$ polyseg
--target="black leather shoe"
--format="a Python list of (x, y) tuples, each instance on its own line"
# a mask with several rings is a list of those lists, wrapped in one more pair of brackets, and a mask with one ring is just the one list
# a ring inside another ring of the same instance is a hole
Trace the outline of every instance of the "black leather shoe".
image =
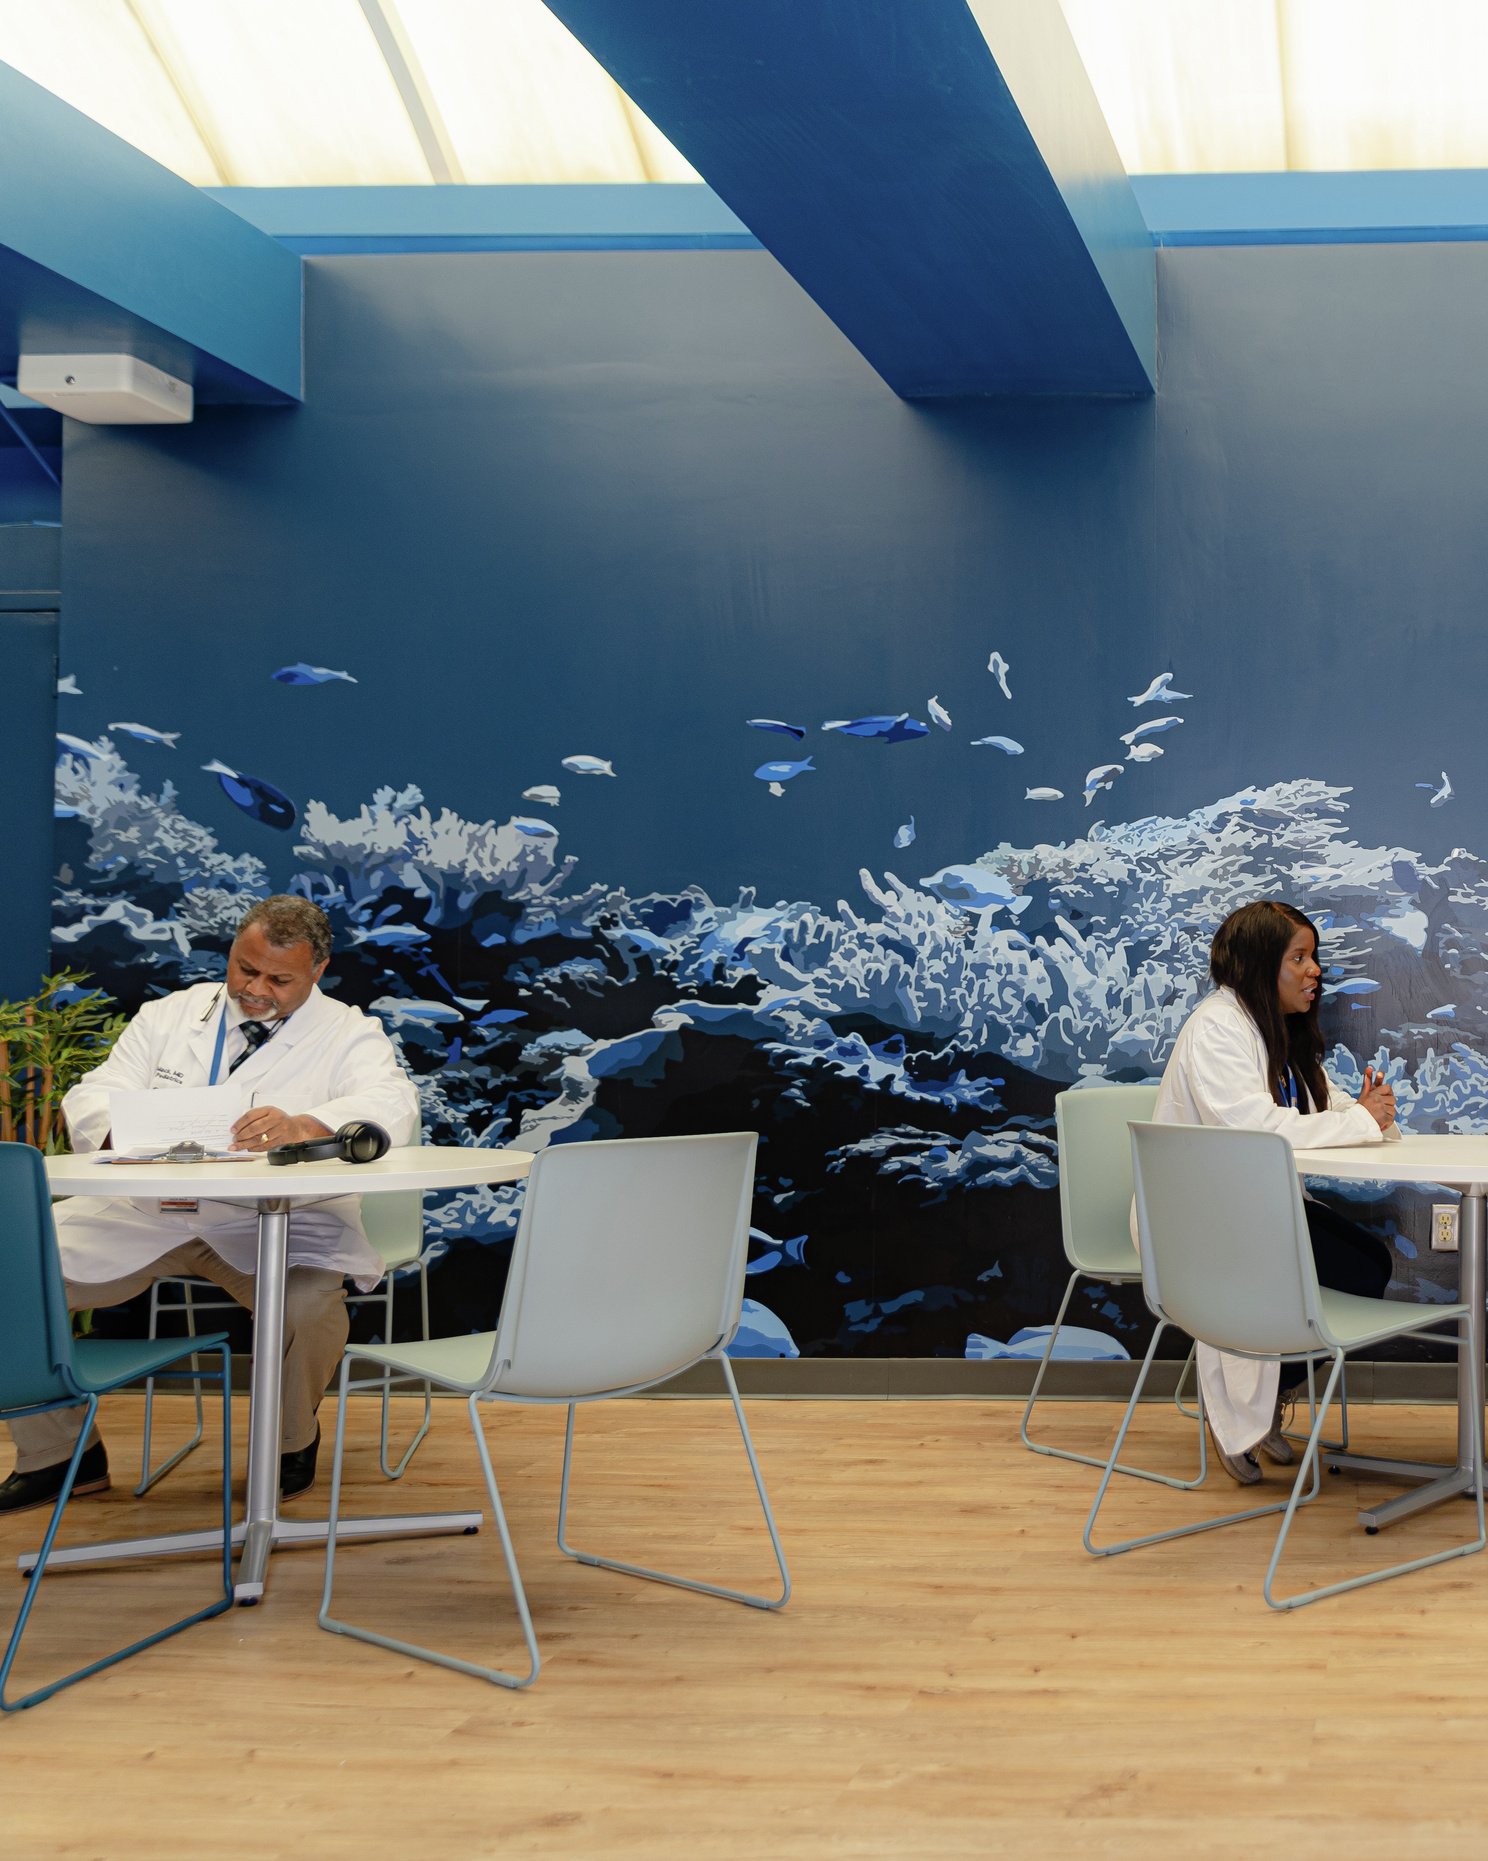
[[(0, 1486), (0, 1513), (18, 1512), (53, 1504), (62, 1488), (68, 1462), (64, 1461), (25, 1473), (14, 1472)], [(92, 1495), (108, 1490), (111, 1484), (105, 1445), (99, 1441), (82, 1454), (71, 1497)]]
[(290, 1499), (306, 1491), (314, 1484), (320, 1436), (320, 1430), (317, 1422), (316, 1434), (311, 1443), (303, 1449), (280, 1454), (280, 1499)]

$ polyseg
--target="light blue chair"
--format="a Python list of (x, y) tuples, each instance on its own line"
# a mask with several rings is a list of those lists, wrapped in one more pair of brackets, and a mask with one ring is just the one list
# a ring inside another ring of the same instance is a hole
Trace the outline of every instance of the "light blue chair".
[[(398, 1274), (411, 1270), (417, 1274), (420, 1306), (420, 1339), (429, 1339), (428, 1264), (423, 1252), (422, 1193), (416, 1190), (364, 1196), (360, 1215), (369, 1242), (382, 1259), (382, 1281), (370, 1292), (348, 1291), (347, 1307), (378, 1303), (383, 1308), (382, 1337), (392, 1339)], [(197, 1315), (209, 1312), (236, 1312), (242, 1308), (210, 1281), (183, 1275), (158, 1279), (151, 1287), (147, 1336), (155, 1340), (163, 1316), (181, 1319), (187, 1337), (195, 1336)], [(151, 1465), (154, 1415), (154, 1377), (146, 1381), (141, 1453), (141, 1475), (134, 1494), (142, 1496), (194, 1450), (203, 1439), (205, 1423), (200, 1380), (194, 1383), (194, 1429), (188, 1440), (158, 1465)], [(432, 1411), (429, 1389), (424, 1390), (423, 1415), (411, 1441), (395, 1465), (390, 1464), (389, 1434), (391, 1378), (383, 1386), (379, 1453), (381, 1470), (390, 1481), (401, 1478), (428, 1431)]]
[[(0, 1349), (0, 1417), (8, 1421), (65, 1406), (85, 1404), (83, 1424), (25, 1591), (0, 1667), (0, 1707), (9, 1712), (32, 1706), (62, 1689), (229, 1608), (232, 1604), (230, 1366), (227, 1338), (222, 1334), (190, 1340), (134, 1341), (72, 1338), (42, 1155), (30, 1146), (0, 1143)], [(6, 1690), (98, 1407), (99, 1397), (146, 1376), (163, 1374), (194, 1352), (216, 1354), (219, 1368), (198, 1373), (221, 1386), (223, 1415), (222, 1594), (212, 1603), (21, 1698), (8, 1698)]]
[[(790, 1577), (726, 1350), (738, 1327), (743, 1293), (757, 1138), (752, 1132), (564, 1144), (540, 1151), (529, 1177), (497, 1331), (402, 1345), (348, 1345), (342, 1365), (320, 1627), (515, 1689), (533, 1684), (542, 1663), (481, 1420), (481, 1403), (562, 1404), (568, 1408), (556, 1535), (559, 1551), (578, 1562), (774, 1611), (789, 1600)], [(525, 1674), (489, 1667), (355, 1626), (332, 1615), (348, 1395), (354, 1388), (383, 1388), (384, 1372), (463, 1395), (466, 1403), (528, 1658)], [(576, 1406), (645, 1390), (705, 1359), (718, 1361), (741, 1436), (782, 1582), (778, 1595), (756, 1595), (578, 1550), (567, 1539)], [(377, 1366), (377, 1376), (357, 1383), (349, 1375), (354, 1359)]]
[[(1071, 1273), (1021, 1420), (1021, 1440), (1032, 1452), (1101, 1468), (1106, 1460), (1033, 1439), (1030, 1423), (1075, 1289), (1082, 1279), (1115, 1285), (1139, 1283), (1142, 1276), (1141, 1262), (1131, 1238), (1130, 1221), (1133, 1188), (1129, 1123), (1150, 1118), (1159, 1094), (1156, 1084), (1094, 1086), (1058, 1094), (1055, 1099), (1062, 1240)], [(1201, 1484), (1208, 1473), (1205, 1432), (1199, 1431), (1199, 1473), (1190, 1480), (1123, 1463), (1118, 1472), (1188, 1491)]]
[[(1291, 1148), (1279, 1134), (1175, 1125), (1134, 1124), (1131, 1130), (1144, 1290), (1150, 1308), (1159, 1321), (1087, 1520), (1083, 1543), (1093, 1555), (1108, 1556), (1250, 1519), (1283, 1515), (1262, 1590), (1268, 1606), (1287, 1609), (1480, 1551), (1488, 1544), (1483, 1501), (1483, 1363), (1470, 1367), (1476, 1533), (1467, 1542), (1286, 1597), (1275, 1594), (1275, 1578), (1298, 1507), (1318, 1497), (1321, 1434), (1343, 1374), (1345, 1353), (1401, 1336), (1427, 1337), (1461, 1348), (1461, 1338), (1432, 1329), (1467, 1317), (1465, 1304), (1427, 1306), (1364, 1298), (1318, 1286), (1301, 1189)], [(1288, 1499), (1101, 1546), (1093, 1540), (1096, 1522), (1160, 1338), (1170, 1324), (1228, 1353), (1258, 1358), (1302, 1358), (1330, 1365), (1322, 1396)]]

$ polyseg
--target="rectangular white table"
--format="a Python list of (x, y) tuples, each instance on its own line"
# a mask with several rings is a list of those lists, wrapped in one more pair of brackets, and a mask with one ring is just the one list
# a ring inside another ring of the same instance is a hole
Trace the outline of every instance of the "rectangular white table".
[[(280, 1418), (286, 1261), (290, 1218), (295, 1203), (340, 1195), (466, 1187), (520, 1181), (532, 1167), (533, 1154), (519, 1150), (429, 1146), (394, 1148), (376, 1162), (357, 1166), (338, 1161), (273, 1167), (262, 1156), (241, 1162), (111, 1167), (88, 1155), (47, 1157), (45, 1166), (52, 1195), (107, 1195), (146, 1199), (192, 1196), (258, 1204), (258, 1247), (245, 1514), (232, 1533), (241, 1549), (234, 1597), (240, 1604), (256, 1603), (263, 1594), (270, 1554), (275, 1546), (326, 1542), (326, 1520), (284, 1520), (279, 1515)], [(49, 1566), (86, 1565), (136, 1557), (195, 1553), (220, 1549), (220, 1533), (188, 1532), (53, 1550)], [(375, 1538), (477, 1531), (480, 1512), (403, 1515), (343, 1522), (339, 1531), (344, 1537)], [(33, 1568), (37, 1553), (27, 1552), (17, 1560), (22, 1571)]]
[(1488, 1193), (1488, 1135), (1406, 1135), (1398, 1142), (1350, 1148), (1297, 1150), (1294, 1157), (1299, 1174), (1343, 1180), (1442, 1186), (1457, 1190), (1462, 1197), (1459, 1233), (1459, 1300), (1470, 1308), (1462, 1326), (1463, 1345), (1458, 1353), (1458, 1436), (1456, 1465), (1445, 1472), (1440, 1465), (1378, 1459), (1345, 1454), (1327, 1456), (1330, 1464), (1423, 1481), (1418, 1488), (1359, 1514), (1366, 1530), (1375, 1530), (1456, 1495), (1473, 1495), (1475, 1485), (1469, 1351), (1482, 1366), (1485, 1355), (1485, 1277), (1485, 1197)]

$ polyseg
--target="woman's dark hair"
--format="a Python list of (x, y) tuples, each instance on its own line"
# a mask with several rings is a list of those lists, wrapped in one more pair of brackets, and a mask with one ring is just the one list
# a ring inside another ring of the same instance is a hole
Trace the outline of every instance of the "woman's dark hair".
[(1319, 941), (1316, 926), (1302, 912), (1283, 902), (1264, 898), (1232, 911), (1215, 932), (1210, 955), (1210, 973), (1215, 983), (1232, 989), (1260, 1030), (1266, 1047), (1268, 1077), (1273, 1098), (1282, 1105), (1288, 1101), (1287, 1078), (1290, 1071), (1305, 1089), (1315, 1110), (1327, 1109), (1328, 1087), (1321, 1061), (1324, 1045), (1319, 1023), (1319, 993), (1305, 1014), (1285, 1014), (1280, 1005), (1277, 982), (1284, 956), (1298, 929), (1311, 934), (1315, 955)]

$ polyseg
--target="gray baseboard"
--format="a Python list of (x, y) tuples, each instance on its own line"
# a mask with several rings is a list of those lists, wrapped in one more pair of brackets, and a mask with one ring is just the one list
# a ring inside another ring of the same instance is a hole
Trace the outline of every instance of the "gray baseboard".
[[(970, 1361), (955, 1359), (735, 1359), (732, 1364), (741, 1393), (755, 1400), (977, 1400), (1025, 1403), (1037, 1370), (1037, 1364), (1016, 1360)], [(1348, 1370), (1348, 1400), (1360, 1403), (1455, 1403), (1456, 1367), (1447, 1363), (1378, 1363), (1351, 1359)], [(1126, 1401), (1140, 1366), (1126, 1363), (1057, 1363), (1050, 1366), (1042, 1399)], [(646, 1393), (644, 1399), (723, 1397), (721, 1373), (713, 1363), (702, 1363)], [(1181, 1366), (1177, 1361), (1159, 1361), (1149, 1379), (1147, 1400), (1171, 1400)], [(249, 1359), (234, 1357), (234, 1390), (247, 1390)]]

